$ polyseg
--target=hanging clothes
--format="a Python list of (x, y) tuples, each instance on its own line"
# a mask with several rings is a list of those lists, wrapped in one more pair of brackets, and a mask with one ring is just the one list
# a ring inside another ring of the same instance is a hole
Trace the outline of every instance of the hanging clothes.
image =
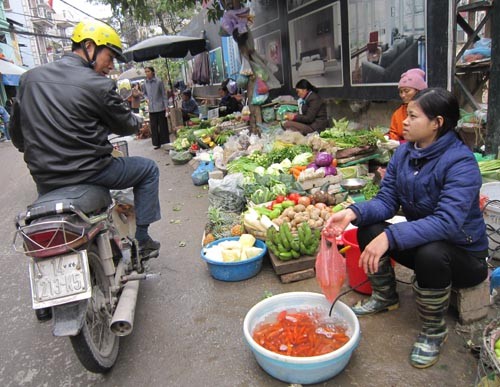
[(209, 57), (209, 53), (207, 51), (197, 54), (194, 58), (192, 80), (194, 84), (202, 85), (206, 85), (210, 84), (210, 72)]

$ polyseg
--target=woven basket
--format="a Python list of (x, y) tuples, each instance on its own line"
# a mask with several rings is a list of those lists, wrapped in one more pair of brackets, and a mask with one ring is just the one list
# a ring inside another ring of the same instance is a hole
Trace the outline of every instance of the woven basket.
[(500, 385), (500, 362), (496, 356), (494, 347), (496, 342), (500, 337), (500, 320), (496, 319), (486, 326), (483, 332), (483, 343), (478, 364), (478, 370), (476, 382), (476, 387), (495, 387)]

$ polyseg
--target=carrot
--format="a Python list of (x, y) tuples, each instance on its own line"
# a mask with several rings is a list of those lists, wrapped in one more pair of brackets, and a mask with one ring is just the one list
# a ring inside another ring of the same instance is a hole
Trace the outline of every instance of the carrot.
[(253, 334), (255, 341), (265, 348), (274, 352), (291, 356), (314, 356), (327, 353), (337, 349), (344, 345), (350, 339), (345, 333), (345, 329), (340, 326), (325, 325), (318, 323), (319, 314), (307, 312), (289, 313), (286, 311), (281, 311), (277, 317), (277, 322), (258, 325)]

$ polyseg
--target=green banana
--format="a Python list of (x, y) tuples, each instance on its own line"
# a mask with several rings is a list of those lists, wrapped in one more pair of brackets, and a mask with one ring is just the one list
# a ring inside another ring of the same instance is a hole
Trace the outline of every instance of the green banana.
[(273, 227), (269, 227), (267, 230), (266, 235), (266, 239), (270, 241), (272, 241), (274, 240), (274, 236), (276, 232), (275, 228)]
[(292, 250), (291, 249), (292, 258), (297, 259), (302, 255), (297, 251), (293, 250)]
[(284, 226), (284, 230), (283, 231), (286, 237), (289, 244), (291, 245), (292, 240), (293, 242), (293, 237), (291, 233), (290, 227), (286, 223), (281, 226)]
[(287, 261), (293, 258), (292, 253), (293, 252), (280, 252), (278, 255), (279, 258), (284, 261)]
[(280, 253), (287, 252), (288, 252), (288, 249), (284, 249), (286, 248), (280, 243), (278, 245), (277, 243), (278, 250)]
[(298, 240), (297, 239), (293, 239), (291, 243), (291, 246), (292, 250), (297, 251), (295, 252), (300, 252), (300, 245)]
[(303, 223), (299, 226), (301, 227), (298, 227), (297, 232), (298, 230), (298, 236), (299, 240), (304, 240), (304, 234)]
[(300, 253), (303, 255), (306, 255), (307, 253), (307, 249), (303, 242), (301, 242), (303, 241), (299, 242), (300, 249)]
[(312, 233), (310, 227), (307, 223), (304, 223), (304, 236), (303, 240), (302, 240), (305, 246), (309, 246), (311, 244), (312, 238)]
[(285, 223), (280, 226), (280, 232), (279, 230), (281, 240), (283, 245), (286, 249), (288, 252), (291, 248), (290, 243), (287, 237), (285, 229), (288, 228), (289, 231), (288, 225)]
[(273, 253), (273, 254), (277, 255), (276, 254), (278, 250), (277, 246), (270, 240), (266, 240), (266, 245)]
[(316, 253), (317, 249), (317, 246), (311, 245), (313, 246), (311, 246), (307, 248), (306, 249), (306, 254), (310, 256), (312, 256)]

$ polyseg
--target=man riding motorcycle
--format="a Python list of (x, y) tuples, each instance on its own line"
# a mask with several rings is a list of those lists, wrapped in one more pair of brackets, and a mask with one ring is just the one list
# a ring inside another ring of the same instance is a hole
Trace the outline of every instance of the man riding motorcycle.
[(82, 21), (75, 27), (72, 37), (72, 52), (58, 61), (34, 68), (22, 75), (9, 129), (13, 144), (21, 152), (35, 182), (40, 195), (60, 187), (77, 184), (90, 184), (103, 186), (109, 189), (122, 189), (133, 187), (137, 226), (135, 237), (138, 242), (140, 253), (146, 256), (160, 248), (160, 243), (149, 237), (148, 226), (161, 218), (159, 199), (159, 169), (154, 161), (141, 157), (126, 157), (116, 158), (111, 155), (113, 147), (108, 138), (108, 134), (133, 135), (141, 126), (141, 119), (133, 114), (117, 92), (115, 82), (105, 76), (114, 68), (113, 62), (115, 58), (124, 62), (121, 41), (116, 31), (106, 24), (96, 21)]

